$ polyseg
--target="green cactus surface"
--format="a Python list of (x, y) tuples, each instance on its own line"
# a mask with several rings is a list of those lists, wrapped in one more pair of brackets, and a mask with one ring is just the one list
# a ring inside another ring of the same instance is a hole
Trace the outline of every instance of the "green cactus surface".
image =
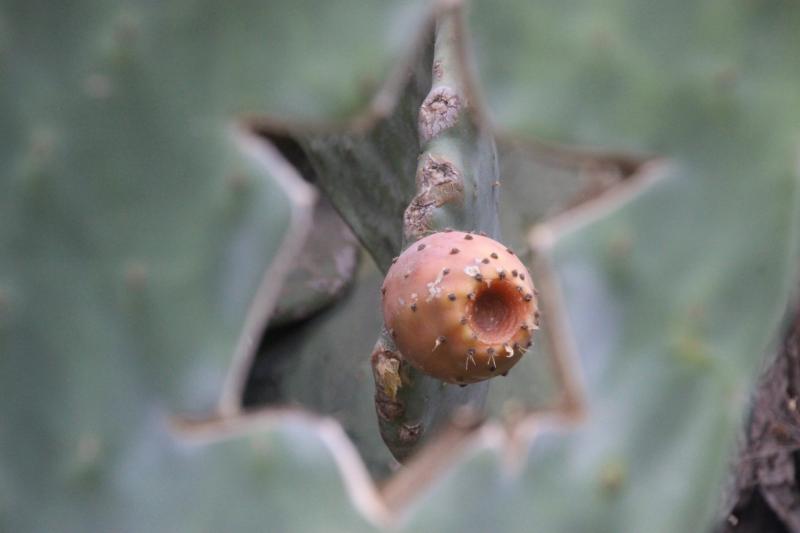
[[(0, 385), (7, 399), (0, 407), (0, 483), (14, 487), (0, 495), (0, 530), (14, 531), (163, 530), (263, 530), (267, 516), (275, 531), (325, 530), (357, 531), (365, 522), (350, 503), (328, 443), (306, 419), (246, 424), (252, 434), (195, 442), (171, 428), (174, 416), (202, 420), (236, 408), (235, 368), (252, 350), (310, 220), (313, 194), (285, 161), (255, 138), (246, 125), (250, 113), (326, 122), (349, 117), (408, 50), (407, 37), (423, 25), (424, 8), (336, 4), (235, 2), (224, 6), (200, 2), (68, 2), (1, 2), (0, 7), (0, 305)], [(319, 479), (318, 491), (332, 494), (318, 505), (322, 521), (297, 499), (310, 468)], [(319, 49), (315, 64), (301, 60), (307, 49)], [(246, 514), (230, 501), (248, 499)], [(348, 56), (346, 68), (333, 59)]]
[(269, 323), (270, 328), (278, 327), (297, 321), (305, 319), (337, 301), (348, 288), (354, 277), (358, 266), (360, 248), (356, 239), (348, 227), (326, 199), (320, 199), (315, 207), (311, 229), (301, 251), (294, 261), (294, 265), (283, 284), (278, 300), (279, 304), (273, 311)]
[[(0, 531), (539, 531), (544, 532), (707, 531), (715, 519), (723, 480), (759, 369), (791, 295), (800, 241), (797, 158), (800, 67), (800, 8), (793, 3), (659, 2), (655, 0), (397, 3), (256, 1), (147, 3), (132, 0), (53, 2), (0, 0), (0, 427)], [(309, 320), (264, 331), (301, 253), (314, 219), (315, 192), (279, 139), (296, 142), (320, 189), (383, 271), (414, 234), (402, 217), (417, 194), (418, 156), (434, 148), (448, 151), (475, 180), (475, 203), (435, 211), (430, 230), (452, 225), (504, 235), (530, 262), (544, 315), (541, 345), (504, 379), (491, 380), (487, 408), (506, 422), (451, 418), (457, 407), (487, 393), (417, 379), (406, 420), (439, 430), (412, 444), (414, 454), (400, 467), (383, 447), (374, 409), (369, 356), (379, 324), (379, 273), (365, 260), (350, 295)], [(437, 82), (433, 16), (454, 12), (468, 21), (448, 42), (447, 52), (468, 92), (473, 129), (422, 137), (416, 127), (420, 105)], [(242, 410), (245, 382), (257, 386), (259, 369), (280, 380), (273, 392), (250, 388)], [(494, 159), (494, 135), (501, 138), (499, 166)]]
[[(322, 187), (384, 271), (401, 249), (428, 233), (449, 227), (485, 232), (497, 238), (499, 231), (497, 200), (498, 167), (494, 140), (478, 117), (477, 96), (471, 88), (465, 62), (460, 57), (461, 17), (444, 9), (436, 29), (434, 42), (421, 46), (419, 55), (409, 68), (401, 98), (390, 114), (374, 105), (366, 115), (352, 123), (347, 130), (334, 133), (284, 129), (284, 125), (262, 122), (261, 131), (268, 139), (288, 133), (304, 150)], [(399, 358), (400, 367), (390, 370), (388, 380), (397, 381), (401, 372), (405, 378), (401, 387), (384, 398), (383, 369), (376, 368), (379, 422), (384, 439), (397, 457), (404, 459), (440, 427), (448, 422), (454, 410), (467, 404), (481, 410), (487, 391), (486, 384), (478, 384), (462, 391), (425, 376)], [(397, 353), (390, 336), (384, 333), (373, 351), (376, 355)], [(440, 117), (436, 107), (446, 101), (450, 109)], [(416, 187), (410, 187), (410, 176), (416, 176)]]
[(387, 478), (396, 462), (381, 439), (375, 419), (374, 388), (368, 356), (375, 342), (375, 332), (380, 330), (382, 318), (375, 310), (380, 304), (380, 288), (382, 275), (371, 261), (365, 260), (360, 267), (352, 290), (333, 308), (324, 311), (310, 320), (268, 332), (264, 339), (246, 389), (245, 403), (247, 407), (286, 405), (333, 417), (341, 423), (375, 479), (380, 480)]
[[(611, 4), (516, 3), (503, 4), (474, 3), (471, 21), (484, 87), (498, 125), (509, 130), (588, 145), (663, 157), (663, 161), (643, 166), (631, 183), (542, 225), (533, 235), (532, 245), (553, 281), (548, 286), (564, 296), (564, 317), (545, 308), (545, 321), (560, 322), (571, 332), (584, 387), (585, 421), (552, 434), (542, 433), (525, 454), (528, 464), (511, 476), (492, 452), (476, 451), (440, 485), (420, 499), (422, 508), (409, 527), (455, 530), (481, 524), (508, 531), (576, 531), (702, 531), (710, 527), (720, 496), (720, 487), (753, 380), (789, 296), (797, 243), (797, 98), (798, 66), (791, 59), (800, 49), (794, 30), (800, 13), (788, 4), (742, 6), (718, 3), (615, 2)], [(441, 510), (456, 505), (481, 512), (465, 513), (460, 523)]]

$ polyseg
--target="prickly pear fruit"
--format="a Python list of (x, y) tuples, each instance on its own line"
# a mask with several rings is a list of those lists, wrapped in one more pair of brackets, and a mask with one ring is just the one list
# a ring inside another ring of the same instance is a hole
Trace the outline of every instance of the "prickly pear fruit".
[(445, 231), (430, 235), (414, 243), (395, 260), (388, 272), (382, 288), (384, 321), (403, 357), (422, 372), (449, 383), (468, 384), (505, 374), (521, 357), (532, 343), (533, 330), (538, 329), (538, 314), (534, 285), (526, 268), (511, 249), (488, 237), (456, 231)]

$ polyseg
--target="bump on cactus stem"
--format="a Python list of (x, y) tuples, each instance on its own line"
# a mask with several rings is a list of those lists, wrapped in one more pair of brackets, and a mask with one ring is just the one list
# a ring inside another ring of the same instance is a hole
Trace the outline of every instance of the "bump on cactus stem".
[(406, 240), (413, 241), (425, 235), (431, 229), (431, 219), (437, 208), (449, 203), (458, 203), (462, 201), (464, 192), (463, 178), (460, 171), (450, 161), (427, 153), (417, 173), (417, 187), (418, 193), (413, 199), (404, 213), (404, 228)]
[[(419, 134), (422, 141), (427, 142), (442, 131), (454, 126), (458, 120), (462, 104), (461, 99), (457, 93), (449, 87), (443, 86), (432, 90), (420, 107), (419, 120)], [(438, 68), (441, 72), (441, 62)], [(434, 66), (434, 76), (437, 70)]]

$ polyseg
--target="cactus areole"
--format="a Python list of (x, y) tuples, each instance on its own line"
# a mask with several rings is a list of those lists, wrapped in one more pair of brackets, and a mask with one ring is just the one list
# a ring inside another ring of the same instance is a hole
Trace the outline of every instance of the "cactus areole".
[(427, 236), (408, 247), (393, 263), (387, 274), (382, 288), (384, 321), (403, 357), (422, 372), (449, 383), (468, 384), (505, 374), (522, 356), (532, 344), (533, 333), (538, 327), (539, 316), (535, 289), (528, 271), (511, 249), (488, 237), (457, 231), (446, 231)]

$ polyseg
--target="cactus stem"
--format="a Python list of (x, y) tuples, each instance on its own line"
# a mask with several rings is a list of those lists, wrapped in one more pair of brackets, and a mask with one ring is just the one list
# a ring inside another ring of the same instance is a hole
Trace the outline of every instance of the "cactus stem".
[[(420, 106), (417, 127), (421, 151), (415, 173), (416, 193), (403, 214), (403, 237), (406, 245), (449, 227), (485, 229), (495, 233), (498, 226), (496, 194), (492, 194), (490, 185), (496, 178), (496, 151), (493, 139), (476, 120), (477, 112), (471, 105), (475, 99), (463, 71), (465, 64), (456, 39), (464, 24), (459, 9), (446, 9), (440, 14), (435, 26), (431, 89)], [(414, 449), (398, 435), (403, 430), (400, 424), (421, 424), (416, 445), (433, 429), (433, 425), (443, 423), (457, 406), (467, 404), (479, 408), (486, 399), (486, 385), (473, 387), (466, 393), (442, 386), (442, 382), (418, 368), (409, 366), (409, 373), (419, 377), (412, 386), (403, 388), (399, 396), (405, 400), (403, 416), (388, 422), (382, 417), (380, 421), (382, 437), (397, 459), (403, 461)], [(458, 336), (447, 339), (448, 345), (436, 350), (445, 340), (444, 336), (433, 342), (427, 339), (419, 352), (427, 352), (432, 343), (437, 361), (442, 354), (459, 343), (478, 339), (474, 329), (469, 327), (470, 313), (460, 312), (452, 318), (460, 321)], [(430, 297), (425, 301), (435, 307), (433, 300), (443, 296), (456, 306), (462, 290), (440, 289), (444, 276), (452, 271), (458, 279), (448, 278), (450, 284), (461, 281), (461, 274), (450, 264), (450, 269), (441, 270), (438, 279), (428, 286)], [(464, 370), (485, 372), (485, 367), (476, 363), (476, 352), (474, 348), (466, 352)], [(443, 250), (443, 256), (457, 260), (467, 249), (466, 242), (464, 246), (448, 244)], [(486, 282), (468, 294), (466, 305), (476, 305), (476, 291), (489, 288)], [(448, 380), (465, 387), (468, 377), (455, 373)], [(456, 367), (460, 367), (461, 350), (467, 348), (460, 345), (455, 353)], [(483, 277), (476, 266), (475, 274), (467, 274), (482, 283)], [(473, 235), (463, 235), (464, 241), (474, 241)], [(496, 251), (502, 256), (502, 247)]]

